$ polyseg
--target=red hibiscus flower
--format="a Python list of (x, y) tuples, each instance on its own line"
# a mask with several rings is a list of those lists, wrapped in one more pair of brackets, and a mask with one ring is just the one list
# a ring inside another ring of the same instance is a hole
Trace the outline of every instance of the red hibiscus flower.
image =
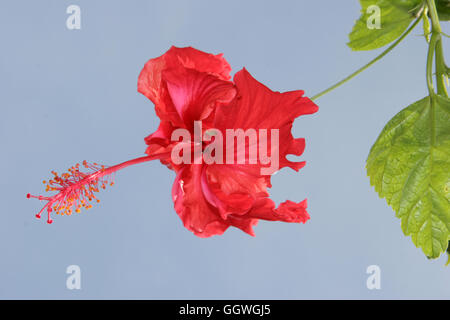
[[(299, 115), (315, 113), (319, 108), (299, 90), (285, 93), (274, 92), (257, 81), (244, 69), (236, 73), (232, 82), (230, 75), (231, 68), (222, 55), (213, 55), (191, 48), (179, 48), (173, 47), (162, 56), (148, 61), (139, 75), (138, 90), (154, 103), (156, 112), (161, 121), (157, 130), (145, 138), (147, 156), (127, 161), (116, 166), (108, 167), (83, 162), (82, 167), (78, 164), (70, 168), (68, 173), (58, 175), (55, 171), (53, 179), (44, 182), (47, 186), (47, 191), (57, 191), (55, 195), (49, 197), (26, 195), (47, 202), (37, 216), (46, 210), (48, 214), (48, 222), (52, 223), (51, 212), (70, 215), (72, 211), (79, 212), (81, 208), (91, 208), (89, 201), (96, 200), (95, 193), (113, 183), (111, 174), (130, 165), (157, 159), (176, 172), (172, 193), (175, 209), (185, 227), (198, 236), (205, 237), (222, 234), (228, 227), (234, 226), (253, 236), (253, 227), (260, 219), (272, 221), (297, 222), (305, 223), (308, 219), (306, 199), (297, 203), (288, 200), (278, 206), (270, 199), (267, 189), (271, 187), (270, 175), (284, 167), (289, 167), (297, 171), (304, 166), (306, 162), (293, 162), (286, 159), (287, 154), (302, 155), (305, 145), (304, 138), (294, 138), (291, 133), (292, 123)], [(179, 131), (190, 138), (179, 141)], [(241, 138), (243, 148), (235, 148)], [(189, 161), (178, 161), (180, 157)], [(238, 135), (227, 135), (231, 132)]]
[[(222, 56), (205, 53), (192, 48), (172, 48), (162, 56), (147, 62), (139, 77), (138, 90), (152, 101), (161, 120), (158, 130), (144, 139), (148, 145), (146, 153), (150, 155), (171, 150), (177, 142), (172, 141), (171, 136), (174, 130), (181, 127), (193, 131), (193, 122), (202, 120), (202, 133), (212, 128), (219, 130), (225, 135), (226, 129), (278, 129), (280, 142), (279, 151), (280, 168), (288, 166), (297, 171), (304, 166), (306, 162), (292, 162), (286, 159), (287, 154), (302, 155), (306, 143), (303, 138), (294, 139), (291, 133), (292, 124), (295, 118), (301, 115), (314, 113), (319, 109), (312, 101), (303, 96), (303, 91), (295, 91), (284, 93), (274, 92), (257, 81), (244, 69), (236, 73), (233, 82), (229, 81), (231, 68)], [(207, 164), (174, 164), (169, 154), (161, 160), (177, 173), (172, 192), (175, 209), (186, 227), (200, 237), (206, 237), (223, 233), (228, 227), (234, 226), (254, 236), (252, 228), (260, 219), (275, 221), (294, 222), (306, 222), (309, 218), (306, 208), (306, 200), (297, 203), (288, 200), (276, 208), (267, 191), (270, 185), (270, 175), (262, 175), (260, 171), (261, 164)]]

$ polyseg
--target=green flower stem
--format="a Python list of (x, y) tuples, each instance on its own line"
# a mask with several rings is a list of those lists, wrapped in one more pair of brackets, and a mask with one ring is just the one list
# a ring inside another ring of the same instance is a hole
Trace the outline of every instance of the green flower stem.
[[(445, 62), (443, 53), (442, 40), (442, 32), (436, 7), (435, 0), (427, 0), (427, 6), (430, 14), (432, 26), (431, 34), (436, 38), (434, 51), (435, 57), (436, 79), (437, 93), (448, 98), (448, 94), (445, 82), (448, 73), (448, 69)], [(428, 69), (430, 62), (428, 58), (427, 63), (427, 83), (428, 81), (428, 75), (429, 71)]]
[[(432, 68), (433, 64), (433, 59), (435, 52), (436, 45), (439, 40), (440, 35), (432, 32), (432, 35), (429, 43), (429, 47), (427, 57), (426, 73), (427, 85), (430, 97), (433, 99), (436, 95), (433, 86), (433, 81), (432, 76), (433, 72)], [(434, 147), (436, 139), (435, 132), (434, 104), (432, 100), (430, 106), (431, 110), (430, 122), (431, 134), (431, 146)]]
[(427, 4), (431, 18), (432, 24), (432, 32), (442, 33), (442, 30), (440, 26), (439, 20), (435, 3), (435, 0), (427, 0)]
[(367, 69), (376, 62), (383, 58), (383, 57), (391, 51), (410, 33), (423, 18), (419, 17), (415, 21), (395, 42), (379, 55), (362, 67), (351, 74), (347, 77), (325, 90), (313, 96), (311, 99), (315, 100), (320, 97), (333, 90), (346, 82), (350, 80), (362, 72)]
[(434, 96), (435, 94), (432, 76), (433, 76), (433, 60), (435, 52), (436, 45), (438, 40), (438, 34), (434, 33), (432, 33), (429, 45), (427, 57), (426, 72), (427, 85), (429, 93), (430, 96)]
[(442, 38), (440, 35), (439, 38), (436, 44), (436, 68), (437, 88), (438, 94), (442, 95), (443, 96), (448, 97), (448, 94), (445, 82), (446, 82), (447, 74), (447, 66), (446, 68), (443, 52), (442, 42)]

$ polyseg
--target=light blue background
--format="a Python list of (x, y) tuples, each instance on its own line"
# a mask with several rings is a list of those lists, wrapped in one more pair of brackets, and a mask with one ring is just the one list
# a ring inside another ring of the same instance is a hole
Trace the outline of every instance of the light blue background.
[[(306, 299), (446, 298), (450, 298), (450, 269), (444, 267), (446, 256), (431, 262), (401, 232), (399, 220), (369, 184), (364, 167), (368, 151), (386, 122), (402, 108), (426, 95), (425, 68), (426, 46), (420, 26), (394, 52), (354, 80), (317, 101), (320, 107), (318, 114), (297, 119), (293, 131), (296, 137), (306, 137), (307, 149), (302, 157), (308, 164), (298, 174), (286, 168), (273, 178), (272, 198), (278, 203), (287, 199), (299, 201), (307, 197), (311, 219), (306, 225), (262, 222), (255, 228), (256, 238), (251, 237), (236, 229), (229, 229), (224, 235), (201, 240), (185, 229), (173, 208), (170, 191), (175, 174), (157, 162), (131, 167), (117, 174), (116, 185), (100, 195), (103, 202), (87, 212), (69, 217), (57, 217), (51, 226), (33, 217), (43, 203), (25, 198), (26, 192), (43, 193), (42, 180), (47, 179), (53, 169), (59, 172), (84, 159), (110, 165), (143, 155), (145, 148), (143, 138), (156, 129), (159, 122), (151, 102), (136, 92), (137, 77), (146, 60), (163, 54), (171, 45), (193, 47), (212, 53), (223, 52), (235, 72), (244, 66), (260, 81), (277, 91), (304, 89), (309, 97), (329, 86), (374, 57), (378, 52), (352, 52), (345, 44), (354, 21), (359, 15), (358, 1), (248, 1), (212, 1), (208, 0), (172, 1), (0, 1), (0, 124), (1, 169), (0, 192), (0, 298), (157, 298), (223, 298)], [(82, 289), (70, 291), (66, 287), (66, 266), (78, 264), (82, 271)], [(66, 28), (66, 9), (71, 3), (81, 6), (82, 29), (71, 31)], [(381, 290), (368, 291), (366, 268), (373, 263), (381, 267)], [(450, 51), (447, 40), (444, 49)]]

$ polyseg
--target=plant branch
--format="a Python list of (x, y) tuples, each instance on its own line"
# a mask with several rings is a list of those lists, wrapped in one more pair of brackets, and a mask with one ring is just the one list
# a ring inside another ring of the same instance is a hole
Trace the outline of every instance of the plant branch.
[(432, 76), (433, 78), (433, 59), (435, 52), (436, 45), (438, 40), (438, 34), (434, 33), (432, 33), (429, 45), (427, 57), (426, 70), (426, 77), (429, 94), (431, 96), (435, 95), (435, 94)]
[[(437, 93), (448, 98), (448, 94), (445, 82), (447, 78), (448, 69), (445, 63), (443, 51), (442, 40), (442, 32), (436, 7), (434, 0), (427, 0), (427, 6), (429, 10), (431, 19), (432, 28), (431, 32), (432, 36), (436, 37), (434, 52), (435, 56), (436, 81), (437, 89)], [(427, 69), (428, 71), (428, 66), (429, 62), (427, 62)], [(427, 71), (427, 78), (429, 72)]]
[(391, 51), (410, 33), (416, 26), (422, 18), (418, 17), (414, 22), (395, 42), (379, 55), (372, 60), (368, 63), (345, 78), (332, 86), (321, 92), (313, 96), (311, 99), (314, 100), (322, 96), (340, 86), (346, 82), (350, 80), (362, 72), (381, 59)]

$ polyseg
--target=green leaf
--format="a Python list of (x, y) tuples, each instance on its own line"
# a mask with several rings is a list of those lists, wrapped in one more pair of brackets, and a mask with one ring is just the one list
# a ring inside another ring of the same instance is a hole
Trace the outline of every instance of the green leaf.
[[(388, 0), (396, 7), (415, 16), (419, 14), (425, 3), (425, 0)], [(443, 21), (450, 21), (450, 0), (435, 0), (435, 3), (439, 19)]]
[[(420, 10), (423, 6), (426, 0), (389, 0), (390, 3), (406, 12), (409, 12), (410, 14), (417, 15), (420, 11)], [(447, 1), (449, 0), (445, 0), (443, 1)]]
[[(403, 0), (399, 3), (392, 3), (400, 0), (360, 0), (362, 8), (362, 15), (356, 22), (349, 36), (350, 41), (347, 45), (354, 50), (370, 50), (379, 48), (388, 44), (397, 39), (404, 32), (415, 17), (413, 10), (422, 2), (415, 0)], [(377, 18), (377, 13), (372, 6), (377, 6), (379, 9), (379, 20), (380, 24), (378, 29), (373, 25)], [(405, 10), (403, 6), (409, 5), (410, 10)], [(399, 6), (401, 3), (402, 7)]]
[(439, 20), (448, 21), (450, 20), (450, 0), (436, 0), (436, 6), (439, 18)]
[(401, 226), (405, 236), (411, 236), (413, 243), (422, 249), (425, 255), (430, 258), (436, 258), (447, 249), (450, 237), (450, 99), (440, 96), (434, 96), (425, 98), (404, 109), (391, 119), (382, 131), (372, 148), (367, 160), (367, 171), (371, 183), (381, 198), (385, 198), (387, 202), (395, 211), (397, 217), (401, 219)]

